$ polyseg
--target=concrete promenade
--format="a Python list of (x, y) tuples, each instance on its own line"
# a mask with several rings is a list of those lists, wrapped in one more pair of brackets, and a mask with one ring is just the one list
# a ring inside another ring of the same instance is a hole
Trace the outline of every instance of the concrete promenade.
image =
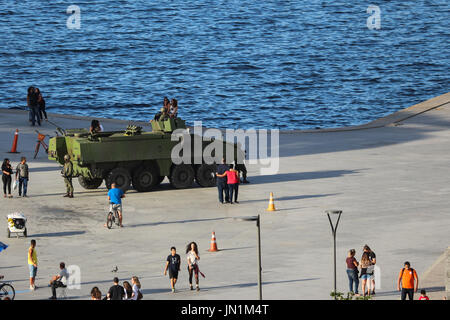
[[(147, 193), (128, 192), (124, 202), (124, 228), (108, 230), (103, 227), (107, 211), (107, 199), (104, 184), (97, 190), (84, 190), (74, 179), (75, 199), (62, 198), (65, 191), (59, 165), (48, 160), (43, 150), (32, 160), (37, 136), (34, 129), (54, 136), (55, 127), (45, 121), (42, 127), (29, 127), (27, 112), (0, 109), (0, 158), (10, 157), (15, 168), (21, 156), (28, 157), (30, 169), (29, 197), (8, 199), (1, 197), (0, 240), (10, 247), (0, 254), (0, 273), (13, 282), (18, 299), (47, 299), (50, 295), (49, 278), (58, 271), (59, 261), (65, 261), (67, 265), (78, 265), (81, 269), (81, 289), (67, 291), (70, 299), (88, 299), (91, 288), (96, 285), (105, 294), (116, 274), (123, 282), (135, 275), (142, 279), (144, 299), (257, 299), (257, 273), (256, 228), (254, 223), (238, 221), (231, 217), (261, 214), (263, 298), (268, 299), (328, 299), (333, 286), (333, 245), (329, 223), (324, 210), (337, 208), (344, 210), (337, 234), (338, 276), (338, 291), (346, 292), (348, 288), (345, 261), (347, 251), (354, 247), (360, 260), (363, 245), (367, 244), (375, 251), (381, 272), (381, 288), (377, 290), (376, 299), (399, 299), (395, 281), (404, 261), (409, 260), (421, 278), (436, 263), (450, 244), (450, 186), (449, 182), (450, 92), (364, 126), (332, 130), (296, 131), (280, 134), (280, 172), (276, 175), (259, 175), (259, 165), (249, 167), (250, 184), (239, 187), (240, 205), (219, 205), (215, 188), (170, 189), (166, 179), (159, 190)], [(200, 268), (207, 278), (200, 278), (201, 292), (189, 291), (184, 250), (189, 241), (197, 241), (200, 251)], [(171, 246), (175, 246), (183, 259), (176, 295), (171, 293), (168, 277), (163, 276), (165, 261)], [(6, 214), (16, 211), (23, 212), (28, 218), (29, 238), (6, 239)], [(36, 239), (39, 263), (36, 292), (29, 292), (27, 254), (30, 239)], [(50, 114), (48, 119), (66, 128), (89, 127), (91, 119)], [(425, 281), (428, 291), (436, 293), (436, 299), (444, 295), (445, 280), (442, 273), (442, 280)], [(129, 121), (100, 120), (106, 130), (123, 129)], [(20, 132), (18, 150), (21, 154), (8, 154), (16, 127)], [(216, 232), (219, 253), (208, 253), (212, 230)], [(266, 212), (270, 192), (274, 193), (277, 212)], [(110, 272), (115, 265), (119, 268), (117, 273)]]

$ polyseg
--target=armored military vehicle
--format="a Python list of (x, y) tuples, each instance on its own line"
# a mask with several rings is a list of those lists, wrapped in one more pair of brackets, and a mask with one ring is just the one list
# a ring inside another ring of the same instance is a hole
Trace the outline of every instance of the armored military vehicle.
[[(78, 178), (80, 185), (86, 189), (97, 189), (104, 181), (108, 190), (113, 182), (124, 191), (132, 187), (139, 192), (151, 191), (167, 177), (174, 188), (187, 188), (192, 186), (195, 180), (201, 187), (209, 187), (215, 185), (216, 162), (212, 164), (205, 163), (200, 154), (200, 159), (195, 161), (193, 151), (190, 163), (175, 164), (172, 160), (172, 150), (180, 141), (180, 137), (172, 141), (175, 129), (184, 129), (186, 133), (185, 137), (191, 140), (191, 147), (194, 151), (194, 139), (200, 139), (202, 151), (215, 140), (197, 136), (186, 130), (185, 121), (179, 118), (162, 121), (152, 120), (152, 132), (144, 132), (141, 127), (133, 126), (128, 126), (126, 130), (92, 133), (85, 129), (72, 129), (66, 130), (64, 135), (51, 138), (49, 144), (49, 159), (64, 165), (64, 155), (69, 153), (73, 166), (74, 176)], [(243, 151), (236, 145), (217, 140), (223, 147), (223, 154), (225, 158), (227, 145), (233, 152), (232, 159), (225, 159), (230, 163), (239, 159), (243, 159)], [(185, 156), (181, 150), (178, 160)], [(213, 151), (212, 157), (216, 157)]]

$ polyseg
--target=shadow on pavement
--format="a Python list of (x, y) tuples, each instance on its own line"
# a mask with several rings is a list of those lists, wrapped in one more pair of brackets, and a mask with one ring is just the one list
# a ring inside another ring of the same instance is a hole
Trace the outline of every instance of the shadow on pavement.
[(127, 227), (134, 228), (138, 227), (153, 226), (169, 224), (173, 224), (186, 223), (198, 222), (211, 221), (229, 219), (225, 217), (221, 218), (217, 218), (201, 219), (179, 220), (177, 221), (159, 222), (153, 222), (149, 223), (137, 224), (127, 225)]
[(27, 236), (33, 238), (48, 237), (60, 237), (69, 236), (80, 235), (86, 233), (85, 231), (68, 231), (70, 232), (65, 232), (49, 233), (37, 234), (29, 235)]
[(330, 178), (341, 177), (340, 176), (359, 173), (362, 169), (356, 170), (337, 170), (325, 171), (307, 172), (287, 173), (283, 173), (274, 175), (270, 175), (252, 176), (251, 181), (252, 184), (262, 184), (282, 182), (304, 180), (323, 179)]
[[(278, 197), (274, 196), (274, 200), (277, 201), (281, 201), (298, 200), (312, 198), (317, 198), (321, 197), (334, 196), (340, 194), (338, 193), (334, 193), (332, 194), (327, 194), (307, 195), (287, 196), (282, 197)], [(245, 200), (240, 201), (243, 203), (260, 202), (267, 202), (268, 200), (266, 197), (265, 199)], [(289, 209), (284, 209), (287, 210)]]

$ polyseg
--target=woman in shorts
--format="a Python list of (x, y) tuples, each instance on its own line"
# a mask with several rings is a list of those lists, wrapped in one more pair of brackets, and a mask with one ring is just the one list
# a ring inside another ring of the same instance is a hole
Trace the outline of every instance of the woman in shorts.
[[(360, 263), (361, 269), (361, 273), (360, 277), (362, 280), (362, 289), (364, 296), (369, 295), (370, 295), (370, 291), (371, 277), (373, 277), (373, 266), (369, 257), (369, 254), (366, 252), (364, 252), (361, 259)], [(367, 287), (367, 293), (366, 290), (366, 285)]]

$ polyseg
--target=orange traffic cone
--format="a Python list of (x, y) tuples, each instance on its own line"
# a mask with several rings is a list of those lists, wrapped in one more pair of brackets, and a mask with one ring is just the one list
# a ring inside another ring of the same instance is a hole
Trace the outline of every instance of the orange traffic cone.
[(209, 252), (215, 252), (219, 251), (217, 247), (217, 246), (216, 240), (215, 233), (213, 230), (212, 235), (210, 247)]
[(19, 130), (17, 128), (14, 135), (14, 138), (12, 148), (10, 152), (8, 153), (20, 153), (18, 152), (17, 151), (18, 135)]
[(274, 204), (273, 194), (271, 191), (270, 196), (269, 204), (267, 210), (268, 211), (276, 211)]

